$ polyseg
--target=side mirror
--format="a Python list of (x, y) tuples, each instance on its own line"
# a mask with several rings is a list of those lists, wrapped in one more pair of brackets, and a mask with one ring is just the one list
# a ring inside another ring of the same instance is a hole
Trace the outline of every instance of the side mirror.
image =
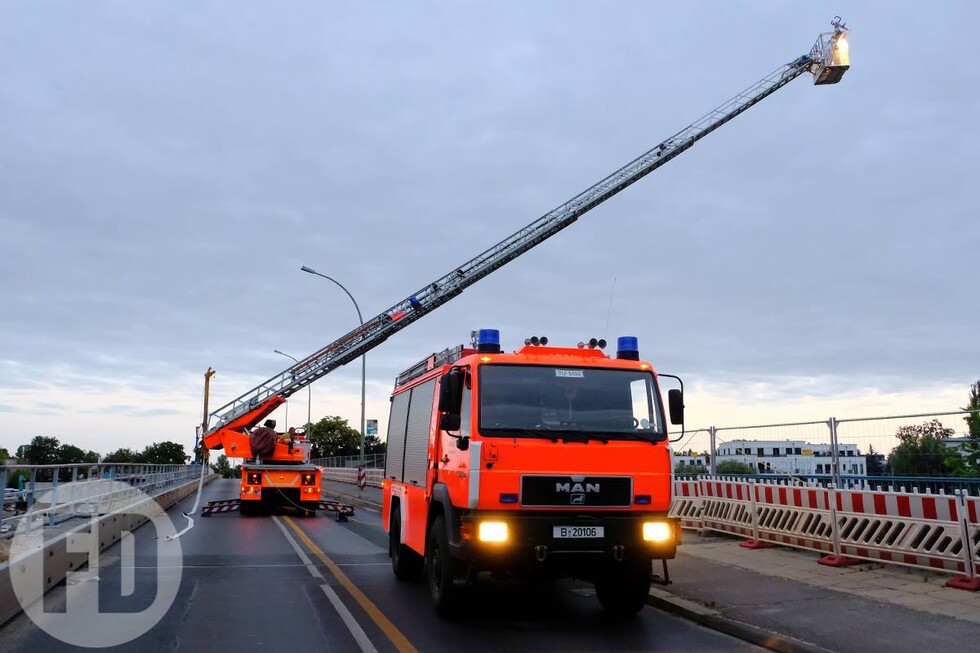
[(682, 391), (678, 389), (672, 389), (668, 391), (668, 399), (670, 418), (671, 424), (684, 424), (684, 404)]
[(465, 370), (461, 368), (453, 368), (441, 377), (438, 411), (451, 414), (458, 416), (461, 410), (463, 385), (465, 381)]
[(451, 432), (460, 430), (461, 426), (461, 418), (460, 414), (447, 413), (443, 413), (440, 418), (439, 426), (441, 430), (449, 431)]

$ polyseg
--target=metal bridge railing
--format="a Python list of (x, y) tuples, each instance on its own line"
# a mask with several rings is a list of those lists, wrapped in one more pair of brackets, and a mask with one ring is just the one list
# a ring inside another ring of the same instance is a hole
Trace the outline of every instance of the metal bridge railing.
[[(35, 524), (40, 517), (49, 527), (73, 517), (107, 513), (122, 508), (143, 495), (153, 496), (198, 477), (201, 471), (199, 466), (188, 465), (116, 464), (75, 463), (63, 465), (17, 465), (0, 467), (0, 487), (5, 488), (0, 498), (0, 534), (11, 533), (22, 519)], [(6, 488), (10, 479), (16, 479), (17, 488)]]
[(346, 468), (357, 467), (362, 464), (369, 469), (384, 469), (386, 454), (368, 454), (362, 458), (358, 455), (328, 457), (315, 459), (310, 460), (312, 464), (322, 467), (334, 468), (339, 467)]

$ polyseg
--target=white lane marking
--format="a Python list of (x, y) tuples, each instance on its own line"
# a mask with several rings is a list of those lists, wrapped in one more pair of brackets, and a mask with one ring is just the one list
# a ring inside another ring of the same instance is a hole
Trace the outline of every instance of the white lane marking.
[[(131, 597), (135, 590), (135, 571), (130, 567), (122, 566), (120, 571), (121, 575), (120, 584), (120, 595), (123, 597)], [(121, 550), (120, 557), (124, 560), (135, 560), (135, 538), (132, 533), (128, 531), (124, 531), (120, 539), (120, 546)]]
[(280, 529), (291, 546), (313, 577), (318, 578), (325, 582), (320, 587), (347, 627), (363, 653), (377, 653), (377, 649), (373, 645), (350, 611), (344, 604), (333, 588), (326, 584), (326, 580), (299, 545), (277, 516), (273, 516), (273, 520)]

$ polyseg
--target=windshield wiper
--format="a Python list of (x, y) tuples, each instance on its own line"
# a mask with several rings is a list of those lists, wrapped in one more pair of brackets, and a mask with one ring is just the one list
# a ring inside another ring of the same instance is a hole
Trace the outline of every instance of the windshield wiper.
[(493, 427), (480, 430), (485, 433), (492, 432), (507, 435), (517, 435), (542, 438), (547, 439), (553, 442), (558, 442), (559, 438), (549, 429), (512, 428), (510, 427)]
[(616, 431), (614, 432), (604, 432), (604, 435), (610, 436), (614, 439), (625, 439), (645, 441), (654, 444), (662, 441), (667, 438), (663, 437), (657, 438), (656, 436), (661, 434), (653, 433), (649, 435), (653, 437), (650, 437), (640, 432), (632, 431)]
[(564, 429), (556, 429), (549, 432), (554, 434), (560, 438), (563, 442), (583, 442), (587, 443), (591, 439), (599, 440), (604, 444), (609, 443), (609, 438), (604, 434), (591, 431)]

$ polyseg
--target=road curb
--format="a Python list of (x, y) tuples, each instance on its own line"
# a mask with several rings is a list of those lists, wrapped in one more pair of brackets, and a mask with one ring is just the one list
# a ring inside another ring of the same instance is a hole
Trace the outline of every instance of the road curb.
[(780, 653), (833, 653), (829, 649), (726, 617), (718, 611), (701, 605), (693, 601), (680, 597), (660, 588), (655, 587), (651, 589), (647, 599), (647, 604), (703, 626), (729, 635), (749, 643)]

